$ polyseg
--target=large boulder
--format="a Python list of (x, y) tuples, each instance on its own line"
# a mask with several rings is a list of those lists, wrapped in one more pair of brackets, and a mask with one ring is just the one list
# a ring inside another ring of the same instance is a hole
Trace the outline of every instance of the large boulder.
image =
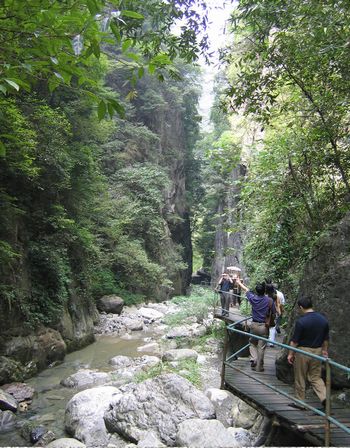
[(205, 394), (210, 400), (213, 404), (216, 412), (216, 418), (226, 427), (232, 426), (233, 422), (232, 413), (232, 409), (234, 405), (236, 397), (228, 391), (215, 388), (210, 388), (205, 391)]
[(255, 432), (261, 425), (263, 420), (263, 416), (256, 410), (238, 397), (234, 397), (234, 401), (232, 409), (232, 426), (238, 428), (249, 429)]
[(34, 334), (27, 336), (20, 336), (14, 337), (3, 342), (1, 346), (2, 354), (19, 362), (24, 366), (31, 361), (33, 361), (39, 370), (44, 368), (53, 362), (63, 360), (67, 350), (66, 344), (59, 332), (51, 328), (42, 327)]
[(68, 434), (76, 438), (86, 444), (86, 446), (107, 446), (110, 436), (106, 429), (104, 421), (104, 414), (110, 407), (114, 399), (120, 395), (120, 391), (116, 388), (111, 386), (103, 386), (82, 391), (73, 396), (66, 406), (65, 419), (65, 428)]
[(51, 442), (47, 445), (47, 448), (84, 448), (87, 446), (86, 445), (79, 441), (73, 438), (61, 438), (55, 440)]
[(142, 307), (138, 310), (138, 314), (142, 317), (152, 322), (156, 320), (158, 320), (164, 317), (164, 313), (161, 312), (151, 308)]
[(6, 384), (2, 386), (2, 389), (6, 392), (13, 396), (17, 402), (27, 401), (31, 401), (33, 397), (35, 392), (34, 388), (25, 383), (20, 383), (16, 383)]
[(104, 296), (99, 299), (97, 303), (97, 307), (99, 311), (114, 314), (121, 314), (124, 304), (124, 300), (121, 298), (115, 295), (111, 295), (107, 296)]
[(0, 409), (0, 434), (3, 433), (13, 430), (15, 427), (17, 422), (17, 418), (15, 414), (12, 412), (8, 410), (2, 411)]
[(206, 327), (197, 323), (193, 323), (192, 325), (184, 325), (176, 327), (171, 328), (166, 334), (166, 338), (170, 339), (179, 338), (189, 338), (200, 337), (205, 335), (207, 331)]
[(120, 355), (113, 358), (108, 362), (113, 366), (115, 370), (112, 375), (113, 377), (113, 385), (119, 386), (133, 380), (136, 374), (144, 372), (157, 365), (161, 362), (160, 357), (144, 355), (140, 357), (132, 358)]
[(25, 371), (24, 367), (21, 363), (10, 358), (6, 356), (0, 356), (0, 384), (4, 384), (13, 381), (18, 381), (22, 380), (25, 376)]
[[(321, 312), (328, 318), (330, 326), (330, 347), (329, 354), (332, 359), (340, 364), (349, 365), (350, 353), (350, 346), (348, 342), (350, 338), (350, 328), (346, 318), (350, 305), (350, 212), (327, 233), (322, 236), (314, 247), (302, 275), (298, 297), (305, 296), (311, 296), (315, 311)], [(276, 364), (278, 378), (287, 381), (292, 381), (292, 370), (287, 366), (286, 353), (283, 353)], [(350, 381), (346, 373), (334, 368), (332, 368), (332, 383), (338, 387), (350, 387)], [(290, 337), (297, 317), (296, 310), (290, 320), (291, 324), (288, 332), (287, 341)]]
[(210, 421), (199, 419), (190, 419), (180, 423), (178, 429), (176, 440), (178, 446), (182, 446), (194, 448), (237, 448), (240, 446), (230, 432), (224, 427), (222, 423), (217, 420), (210, 420)]
[(18, 404), (16, 400), (9, 394), (1, 389), (0, 390), (0, 410), (4, 411), (7, 410), (14, 412), (18, 411), (17, 410)]
[(147, 431), (152, 430), (167, 446), (174, 446), (176, 442), (176, 434), (179, 423), (190, 418), (211, 419), (215, 418), (215, 410), (209, 399), (203, 393), (197, 389), (187, 380), (175, 374), (165, 374), (138, 384), (133, 383), (122, 389), (123, 393), (116, 397), (110, 409), (105, 414), (106, 425), (110, 432), (117, 432), (125, 438), (135, 443), (141, 440)]
[(196, 361), (198, 357), (198, 353), (196, 351), (189, 349), (170, 349), (163, 354), (162, 359), (164, 361), (175, 361), (188, 360), (188, 359)]
[(79, 388), (83, 388), (89, 387), (95, 385), (101, 385), (111, 381), (111, 375), (105, 372), (100, 372), (96, 370), (82, 369), (77, 372), (64, 379), (59, 383), (65, 387), (74, 388), (72, 387)]

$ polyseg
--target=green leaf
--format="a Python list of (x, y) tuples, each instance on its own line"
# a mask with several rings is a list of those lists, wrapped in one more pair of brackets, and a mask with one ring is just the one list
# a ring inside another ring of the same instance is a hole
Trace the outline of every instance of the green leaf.
[(5, 95), (7, 92), (7, 90), (5, 85), (1, 84), (0, 85), (0, 91), (4, 93)]
[(143, 20), (144, 18), (145, 17), (141, 14), (134, 11), (126, 10), (122, 10), (121, 13), (122, 16), (129, 17), (131, 18)]
[(138, 77), (141, 78), (143, 77), (144, 73), (144, 67), (140, 67), (138, 70)]
[(122, 51), (125, 52), (132, 44), (132, 39), (127, 39), (123, 42), (122, 47)]
[(107, 103), (107, 107), (110, 118), (112, 118), (114, 114), (114, 109), (112, 104), (111, 103)]
[(105, 117), (107, 109), (106, 104), (103, 100), (101, 100), (98, 106), (98, 116), (99, 120), (101, 120)]
[(118, 27), (115, 22), (111, 22), (110, 25), (110, 27), (114, 36), (115, 36), (118, 42), (122, 41), (121, 40), (121, 35)]
[(6, 146), (2, 143), (4, 142), (0, 141), (0, 157), (5, 157), (6, 155)]
[(154, 74), (156, 67), (154, 64), (150, 63), (149, 62), (148, 69), (148, 70), (151, 75)]
[(123, 118), (125, 117), (125, 110), (123, 106), (117, 101), (113, 99), (110, 99), (109, 102), (113, 107), (114, 109), (122, 119)]
[(95, 40), (93, 40), (91, 45), (93, 53), (98, 60), (100, 56), (100, 47), (99, 43)]
[(100, 9), (96, 1), (97, 0), (86, 0), (86, 3), (90, 13), (93, 15), (97, 14), (100, 10)]
[(6, 82), (17, 91), (19, 91), (20, 87), (16, 82), (10, 79), (5, 79)]
[(126, 54), (125, 56), (135, 61), (135, 62), (139, 62), (140, 60), (140, 56), (134, 53), (129, 53), (131, 52), (127, 53)]

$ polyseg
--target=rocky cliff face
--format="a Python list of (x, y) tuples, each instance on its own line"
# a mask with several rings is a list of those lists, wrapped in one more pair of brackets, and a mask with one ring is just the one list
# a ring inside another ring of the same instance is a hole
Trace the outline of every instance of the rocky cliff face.
[[(350, 336), (350, 328), (347, 317), (350, 301), (350, 214), (348, 214), (326, 234), (322, 237), (312, 251), (309, 261), (306, 265), (300, 284), (299, 296), (311, 296), (315, 311), (321, 312), (328, 318), (330, 327), (330, 344), (329, 357), (340, 364), (349, 365), (350, 353), (350, 347), (348, 343)], [(286, 354), (282, 353), (277, 362), (277, 375), (281, 380), (292, 381), (292, 370), (286, 365)], [(350, 386), (349, 378), (337, 369), (332, 369), (332, 382), (334, 386)], [(295, 320), (297, 316), (295, 310), (288, 330), (288, 341), (293, 330)]]
[(240, 229), (240, 210), (239, 205), (241, 188), (237, 182), (243, 178), (246, 174), (246, 167), (242, 164), (233, 169), (230, 175), (230, 181), (229, 186), (225, 195), (218, 205), (216, 225), (215, 242), (215, 255), (212, 268), (212, 277), (214, 280), (219, 278), (223, 271), (229, 266), (236, 266), (242, 268), (242, 276), (245, 277), (245, 272), (243, 264), (243, 248), (242, 233)]

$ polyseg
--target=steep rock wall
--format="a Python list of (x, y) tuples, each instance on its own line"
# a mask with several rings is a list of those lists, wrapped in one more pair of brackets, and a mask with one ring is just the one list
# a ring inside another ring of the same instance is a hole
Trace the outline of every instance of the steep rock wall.
[[(350, 302), (350, 214), (347, 215), (317, 242), (311, 254), (310, 259), (306, 265), (300, 284), (298, 296), (295, 300), (294, 306), (298, 297), (307, 296), (311, 297), (315, 311), (321, 312), (328, 318), (330, 326), (330, 345), (329, 356), (338, 363), (349, 366), (350, 352), (350, 347), (348, 343), (350, 336), (350, 329), (347, 318)], [(286, 353), (281, 353), (277, 363), (277, 376), (288, 383), (293, 380), (292, 370), (286, 363)], [(334, 386), (345, 386), (350, 387), (349, 379), (337, 369), (332, 369), (332, 382)], [(288, 329), (287, 341), (290, 339), (297, 316), (295, 308)]]
[(245, 271), (243, 263), (243, 237), (240, 229), (241, 213), (239, 205), (241, 188), (238, 181), (243, 179), (246, 174), (246, 168), (242, 163), (231, 171), (229, 185), (226, 193), (218, 205), (216, 222), (215, 245), (215, 254), (212, 269), (212, 277), (214, 280), (218, 279), (224, 270), (229, 266), (236, 266), (242, 269), (242, 276), (245, 277)]

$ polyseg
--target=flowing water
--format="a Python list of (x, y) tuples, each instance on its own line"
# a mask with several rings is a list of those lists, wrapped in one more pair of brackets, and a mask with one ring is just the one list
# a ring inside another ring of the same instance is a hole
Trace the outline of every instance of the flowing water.
[[(64, 426), (64, 416), (66, 404), (72, 396), (77, 393), (77, 389), (73, 388), (67, 388), (60, 385), (60, 381), (65, 378), (83, 368), (96, 369), (107, 372), (113, 371), (112, 367), (108, 364), (109, 359), (118, 355), (122, 355), (134, 357), (152, 353), (143, 352), (141, 353), (137, 351), (138, 346), (144, 345), (146, 339), (153, 335), (150, 331), (141, 331), (139, 332), (133, 332), (132, 336), (117, 337), (108, 335), (98, 336), (96, 342), (78, 351), (68, 354), (62, 364), (49, 368), (27, 381), (36, 391), (33, 401), (28, 412), (17, 415), (21, 420), (33, 422), (35, 426), (42, 425), (55, 433), (56, 438), (65, 437)], [(0, 434), (0, 446), (28, 446), (27, 442), (19, 436), (18, 431)]]

